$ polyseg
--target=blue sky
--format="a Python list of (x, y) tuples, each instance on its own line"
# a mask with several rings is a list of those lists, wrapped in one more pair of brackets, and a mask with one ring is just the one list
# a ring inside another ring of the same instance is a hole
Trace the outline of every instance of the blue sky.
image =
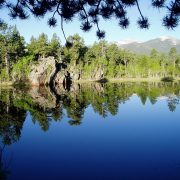
[[(168, 30), (162, 26), (162, 18), (166, 11), (160, 11), (150, 6), (150, 1), (140, 0), (139, 3), (142, 9), (143, 15), (149, 17), (150, 23), (151, 25), (149, 30), (143, 30), (138, 28), (136, 22), (139, 16), (137, 9), (137, 7), (133, 7), (128, 9), (128, 14), (131, 23), (128, 29), (123, 30), (118, 26), (118, 22), (116, 19), (106, 20), (108, 21), (101, 20), (100, 25), (101, 29), (106, 31), (106, 36), (105, 40), (109, 41), (109, 42), (125, 40), (129, 39), (141, 41), (144, 41), (162, 36), (172, 36), (180, 39), (180, 26), (173, 30)], [(32, 35), (36, 37), (43, 32), (47, 34), (51, 38), (53, 33), (57, 33), (60, 38), (62, 43), (66, 42), (65, 41), (63, 35), (61, 31), (60, 25), (54, 28), (50, 28), (47, 24), (47, 20), (50, 15), (51, 14), (47, 14), (43, 19), (37, 19), (32, 16), (27, 20), (11, 20), (7, 14), (9, 13), (5, 10), (0, 10), (0, 17), (4, 19), (9, 25), (16, 25), (21, 34), (24, 36), (27, 43)], [(86, 33), (82, 32), (78, 18), (74, 18), (72, 22), (64, 25), (66, 36), (71, 35), (77, 33), (84, 38), (86, 44), (91, 44), (98, 40), (96, 36), (96, 28), (93, 28), (90, 32)], [(60, 23), (60, 17), (59, 19), (59, 25)]]

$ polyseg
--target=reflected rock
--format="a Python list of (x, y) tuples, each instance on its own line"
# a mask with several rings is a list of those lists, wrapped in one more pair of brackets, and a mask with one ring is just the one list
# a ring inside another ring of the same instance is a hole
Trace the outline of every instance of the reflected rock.
[(30, 96), (33, 100), (33, 101), (43, 107), (50, 108), (55, 108), (56, 106), (56, 97), (51, 94), (49, 88), (44, 86), (42, 87), (33, 87), (28, 91), (28, 95), (30, 95)]

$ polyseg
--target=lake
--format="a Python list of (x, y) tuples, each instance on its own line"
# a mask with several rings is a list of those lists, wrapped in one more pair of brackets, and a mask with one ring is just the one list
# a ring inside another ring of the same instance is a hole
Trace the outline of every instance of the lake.
[(69, 89), (64, 89), (61, 85), (55, 89), (51, 89), (47, 87), (21, 88), (9, 88), (7, 89), (0, 87), (0, 136), (1, 140), (0, 149), (0, 179), (4, 179), (33, 180), (37, 179), (88, 180), (174, 180), (180, 180), (180, 82), (169, 83), (153, 82), (142, 82), (136, 83), (134, 82), (130, 83), (112, 83), (100, 84), (96, 83), (80, 84), (75, 84)]

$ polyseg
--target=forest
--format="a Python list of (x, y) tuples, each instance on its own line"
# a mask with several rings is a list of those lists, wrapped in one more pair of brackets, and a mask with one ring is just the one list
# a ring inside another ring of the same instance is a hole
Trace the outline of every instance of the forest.
[(157, 78), (161, 79), (166, 77), (179, 78), (180, 72), (180, 54), (178, 54), (176, 48), (172, 48), (166, 53), (159, 53), (156, 49), (152, 49), (150, 54), (139, 55), (129, 51), (119, 48), (117, 44), (104, 41), (104, 40), (97, 42), (90, 46), (85, 45), (84, 39), (77, 34), (67, 37), (67, 44), (62, 45), (59, 37), (55, 33), (50, 40), (47, 35), (43, 33), (38, 36), (40, 37), (31, 37), (30, 42), (25, 42), (24, 36), (21, 36), (16, 26), (9, 26), (1, 22), (0, 27), (0, 82), (10, 82), (17, 83), (22, 81), (26, 82), (29, 77), (29, 74), (32, 70), (32, 66), (38, 64), (40, 58), (54, 57), (57, 63), (61, 62), (65, 63), (68, 67), (72, 67), (80, 72), (80, 76), (79, 80), (91, 80), (95, 79), (95, 72), (101, 72), (101, 78), (105, 78), (109, 80), (113, 79), (130, 78)]

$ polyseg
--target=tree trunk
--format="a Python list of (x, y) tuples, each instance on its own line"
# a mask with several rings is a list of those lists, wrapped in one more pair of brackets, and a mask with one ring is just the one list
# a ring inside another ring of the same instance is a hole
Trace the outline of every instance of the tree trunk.
[(175, 77), (175, 64), (176, 64), (174, 59), (173, 64), (173, 77)]
[(5, 60), (6, 72), (9, 79), (10, 68), (10, 64), (9, 60), (10, 58), (8, 53), (7, 52), (5, 56)]

